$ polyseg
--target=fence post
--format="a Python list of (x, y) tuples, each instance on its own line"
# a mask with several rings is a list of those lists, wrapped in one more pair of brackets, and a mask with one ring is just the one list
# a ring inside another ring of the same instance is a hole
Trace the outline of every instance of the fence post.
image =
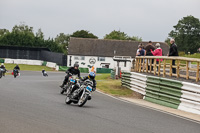
[(158, 70), (158, 76), (160, 76), (161, 63), (161, 59), (159, 59), (159, 63)]
[(146, 59), (146, 73), (148, 73), (148, 59)]
[(137, 73), (138, 69), (138, 58), (136, 58), (135, 66), (135, 70)]
[(199, 80), (199, 62), (197, 62), (197, 67), (196, 78), (196, 82), (200, 81)]
[(142, 67), (141, 63), (142, 65), (141, 61), (142, 59), (140, 57), (139, 62), (139, 72), (141, 72), (141, 65)]
[(180, 76), (180, 60), (177, 60), (177, 78), (181, 77)]
[(172, 60), (170, 60), (170, 76), (172, 76)]
[(154, 71), (154, 75), (156, 75), (156, 69), (157, 71), (156, 67), (157, 69), (156, 59), (154, 59), (154, 67), (153, 65)]
[(142, 70), (144, 73), (145, 67), (145, 59), (143, 57), (143, 61), (142, 68), (143, 68)]
[(189, 63), (190, 62), (186, 61), (186, 79), (189, 79)]
[(152, 59), (150, 59), (150, 67), (149, 65), (150, 72), (151, 74), (152, 68)]
[(166, 75), (166, 69), (165, 71), (166, 67), (166, 59), (164, 59), (163, 70), (163, 77), (167, 76)]

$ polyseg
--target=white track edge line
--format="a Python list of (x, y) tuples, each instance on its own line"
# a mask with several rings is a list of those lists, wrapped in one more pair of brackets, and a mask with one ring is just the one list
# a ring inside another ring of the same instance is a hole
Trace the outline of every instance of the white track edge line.
[(182, 116), (178, 115), (165, 111), (151, 107), (147, 106), (132, 102), (119, 98), (115, 97), (110, 95), (97, 90), (96, 89), (97, 92), (105, 95), (118, 100), (124, 102), (136, 105), (142, 107), (154, 110), (155, 111), (161, 112), (167, 114), (180, 118), (186, 120), (199, 124), (200, 124), (200, 121), (195, 120)]

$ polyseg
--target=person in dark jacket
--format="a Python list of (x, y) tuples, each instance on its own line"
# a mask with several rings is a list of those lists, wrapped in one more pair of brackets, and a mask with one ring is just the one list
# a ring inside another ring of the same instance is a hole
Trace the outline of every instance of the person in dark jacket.
[(76, 63), (75, 62), (74, 67), (71, 67), (66, 71), (67, 75), (66, 75), (64, 80), (61, 86), (59, 87), (63, 88), (65, 84), (66, 86), (66, 82), (67, 83), (70, 76), (74, 75), (78, 75), (79, 79), (80, 77), (80, 70), (78, 69), (79, 65)]
[[(171, 46), (170, 47), (168, 56), (178, 56), (177, 44), (176, 46), (175, 41), (176, 40), (172, 39), (170, 41)], [(176, 68), (172, 68), (172, 73), (176, 74)], [(175, 66), (175, 60), (172, 60), (172, 65)]]
[(17, 64), (14, 68), (14, 69), (19, 70), (20, 70), (20, 68)]
[(2, 63), (0, 67), (1, 71), (2, 71), (2, 75), (5, 76), (6, 71), (7, 71), (4, 64)]
[(47, 73), (43, 68), (42, 73), (44, 77), (45, 75), (45, 77), (49, 75)]
[[(156, 49), (155, 46), (154, 47), (151, 41), (148, 41), (150, 42), (146, 45), (145, 50), (145, 55), (148, 56), (153, 56), (152, 51), (151, 53), (151, 49), (153, 51)], [(154, 63), (154, 59), (153, 58), (151, 63), (153, 64)], [(150, 66), (148, 66), (148, 70), (150, 70)], [(153, 70), (153, 66), (151, 66), (151, 70)]]

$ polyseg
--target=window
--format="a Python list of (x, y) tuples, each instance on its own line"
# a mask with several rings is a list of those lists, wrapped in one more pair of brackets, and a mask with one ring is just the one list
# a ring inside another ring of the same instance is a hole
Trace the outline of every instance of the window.
[(98, 57), (98, 61), (105, 61), (105, 57)]
[(74, 56), (74, 60), (85, 60), (85, 57), (83, 56)]

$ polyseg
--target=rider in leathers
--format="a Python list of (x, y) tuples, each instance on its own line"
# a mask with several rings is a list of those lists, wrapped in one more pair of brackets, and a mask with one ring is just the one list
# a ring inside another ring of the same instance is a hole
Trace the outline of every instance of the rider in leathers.
[(74, 75), (78, 75), (79, 79), (80, 77), (80, 70), (78, 69), (79, 65), (76, 63), (73, 65), (75, 66), (70, 68), (66, 71), (67, 75), (66, 74), (65, 78), (61, 86), (59, 87), (63, 88), (65, 84), (66, 86), (66, 82), (67, 83), (70, 76)]

